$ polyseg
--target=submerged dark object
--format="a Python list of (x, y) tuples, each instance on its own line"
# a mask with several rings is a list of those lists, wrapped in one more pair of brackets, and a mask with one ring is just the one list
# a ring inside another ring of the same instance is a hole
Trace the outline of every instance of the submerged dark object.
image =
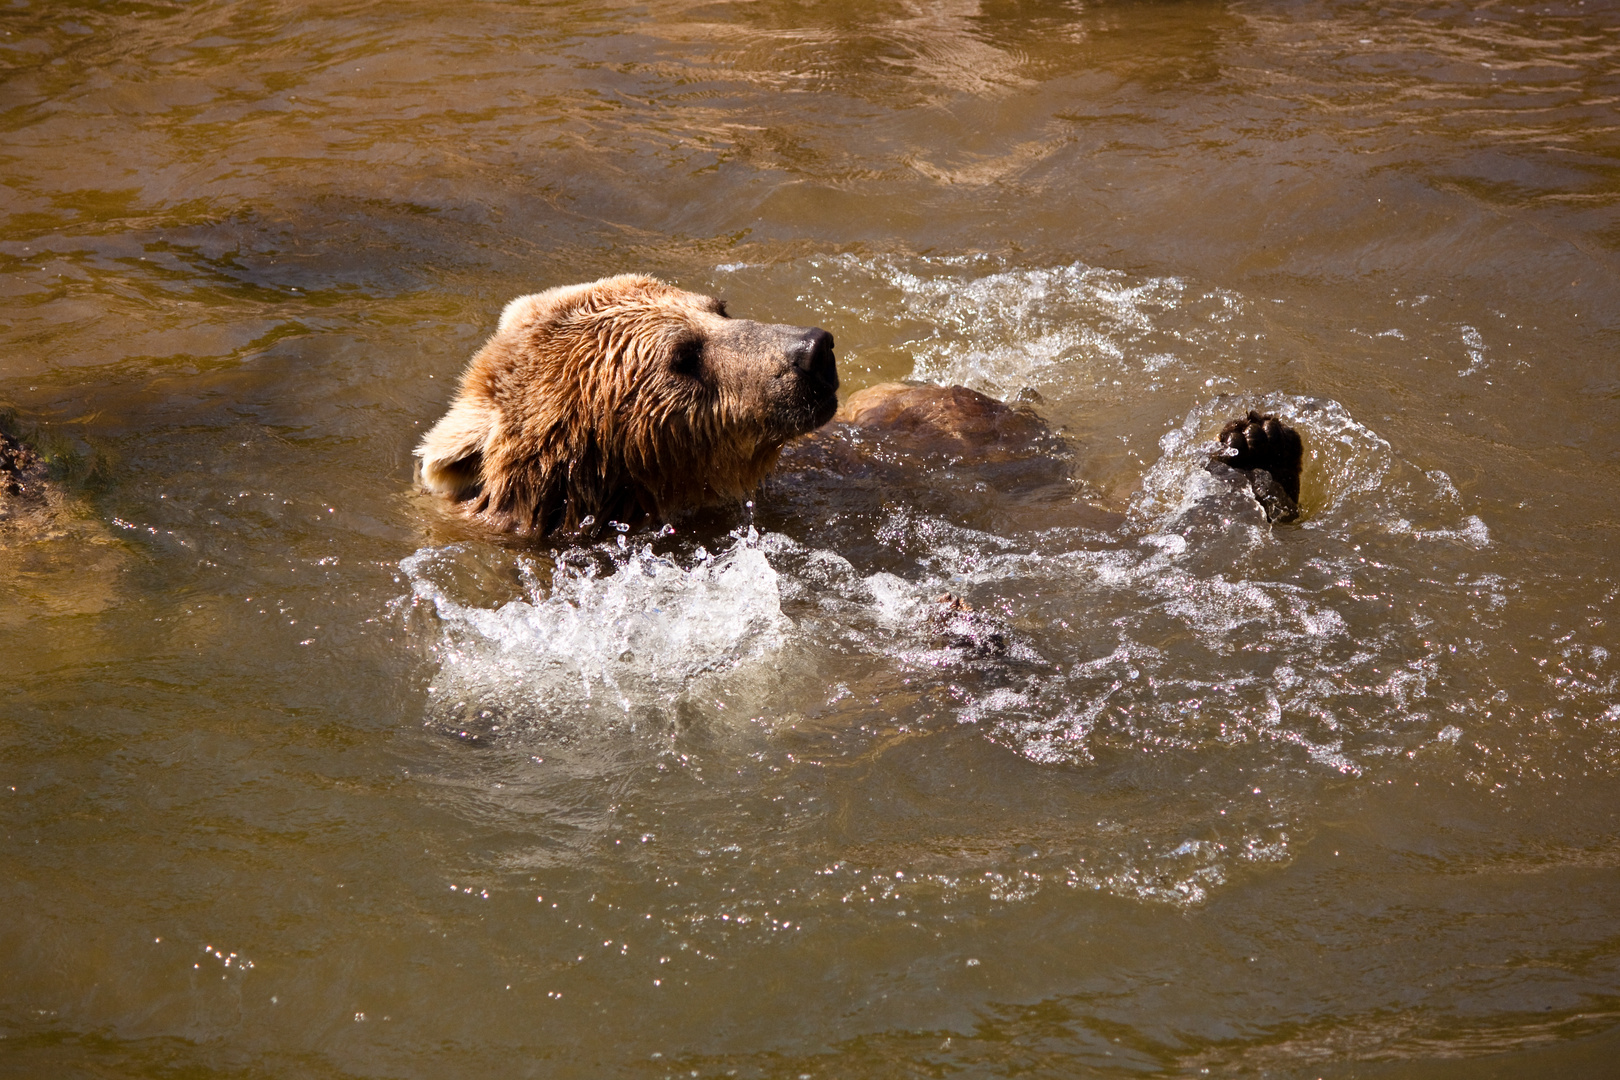
[(971, 605), (954, 594), (948, 592), (938, 597), (930, 615), (930, 628), (935, 636), (945, 647), (963, 650), (973, 655), (988, 657), (1004, 657), (1012, 646), (1010, 630), (1005, 622), (991, 613)]
[(1303, 462), (1303, 443), (1297, 431), (1275, 415), (1250, 410), (1245, 417), (1226, 422), (1217, 438), (1223, 450), (1206, 465), (1211, 474), (1241, 483), (1246, 483), (1272, 523), (1289, 523), (1299, 517), (1300, 476)]
[(61, 501), (60, 494), (50, 480), (48, 467), (42, 455), (30, 445), (12, 433), (0, 426), (0, 526), (11, 526), (24, 531), (51, 531), (47, 528), (53, 506)]

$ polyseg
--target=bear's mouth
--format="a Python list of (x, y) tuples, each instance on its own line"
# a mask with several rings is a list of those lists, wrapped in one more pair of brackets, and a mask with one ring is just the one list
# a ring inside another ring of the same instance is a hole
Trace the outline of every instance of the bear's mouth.
[(796, 400), (786, 418), (791, 429), (787, 437), (796, 437), (817, 429), (828, 423), (836, 414), (838, 405), (836, 376), (831, 383), (809, 375), (801, 375), (798, 381)]
[(823, 426), (829, 422), (837, 412), (838, 402), (835, 383), (834, 387), (826, 389), (820, 400), (815, 403), (806, 431), (814, 430)]

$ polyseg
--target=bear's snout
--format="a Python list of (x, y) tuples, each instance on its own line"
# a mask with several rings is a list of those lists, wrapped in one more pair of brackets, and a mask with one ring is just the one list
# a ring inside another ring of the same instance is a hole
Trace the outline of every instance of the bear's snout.
[(794, 335), (782, 354), (786, 364), (781, 373), (793, 376), (789, 381), (794, 383), (792, 411), (796, 414), (792, 426), (794, 435), (815, 429), (829, 421), (836, 412), (839, 381), (837, 375), (833, 336), (818, 326), (803, 330), (791, 330)]
[(838, 388), (833, 335), (818, 327), (807, 330), (789, 350), (789, 356), (795, 368), (806, 378), (824, 385), (833, 392)]

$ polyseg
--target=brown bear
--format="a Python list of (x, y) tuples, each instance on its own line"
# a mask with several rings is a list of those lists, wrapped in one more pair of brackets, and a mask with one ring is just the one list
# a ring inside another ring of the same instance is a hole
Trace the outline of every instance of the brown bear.
[(765, 324), (729, 317), (723, 302), (638, 275), (623, 275), (520, 297), (506, 306), (495, 333), (469, 363), (452, 407), (417, 447), (424, 487), (454, 500), (468, 517), (503, 531), (540, 536), (561, 532), (592, 534), (611, 520), (629, 525), (670, 518), (693, 508), (744, 500), (772, 469), (785, 442), (827, 422), (838, 408), (833, 336), (822, 329)]
[[(452, 407), (417, 447), (424, 487), (454, 500), (464, 514), (490, 527), (523, 535), (594, 534), (611, 521), (632, 525), (671, 518), (698, 507), (742, 502), (774, 467), (785, 443), (826, 423), (836, 412), (844, 430), (871, 433), (909, 460), (971, 465), (1001, 485), (1051, 483), (1068, 448), (1037, 416), (966, 388), (886, 383), (859, 391), (838, 408), (833, 337), (822, 329), (771, 325), (730, 318), (723, 302), (638, 275), (623, 275), (517, 298), (505, 307), (496, 332), (470, 362)], [(1252, 413), (1223, 427), (1221, 456), (1210, 461), (1210, 471), (1252, 491), (1272, 521), (1296, 517), (1302, 450), (1298, 434), (1275, 417)], [(871, 464), (869, 453), (847, 440), (832, 439), (807, 448), (800, 462), (848, 475)]]

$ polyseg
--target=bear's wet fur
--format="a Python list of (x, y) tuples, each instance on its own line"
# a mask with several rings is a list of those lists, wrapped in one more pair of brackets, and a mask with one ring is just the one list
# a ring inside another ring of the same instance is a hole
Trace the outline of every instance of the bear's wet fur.
[(962, 386), (916, 385), (890, 382), (866, 388), (847, 398), (835, 418), (852, 426), (889, 431), (905, 438), (909, 452), (979, 458), (1024, 452), (1052, 435), (1040, 417)]
[(591, 536), (612, 520), (632, 526), (652, 520), (666, 521), (693, 509), (745, 500), (770, 470), (786, 442), (827, 422), (837, 409), (837, 379), (832, 336), (820, 329), (771, 325), (730, 318), (722, 301), (639, 275), (622, 275), (517, 298), (506, 306), (495, 333), (466, 367), (457, 399), (416, 450), (424, 487), (452, 499), (466, 516), (501, 531), (536, 536), (564, 533)]
[(879, 472), (877, 479), (905, 487), (927, 482), (937, 487), (943, 476), (962, 472), (1004, 491), (1025, 491), (1067, 481), (1072, 453), (1069, 444), (1028, 407), (1012, 406), (967, 387), (892, 382), (867, 387), (844, 399), (831, 425), (795, 446), (794, 464), (813, 462), (824, 469), (853, 476)]

